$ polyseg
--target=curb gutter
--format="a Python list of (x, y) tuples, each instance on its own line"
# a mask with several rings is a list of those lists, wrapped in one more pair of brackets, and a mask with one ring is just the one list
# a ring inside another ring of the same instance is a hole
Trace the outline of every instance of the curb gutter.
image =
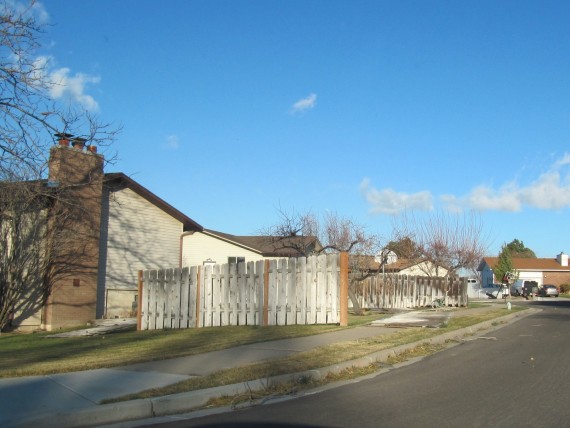
[(323, 379), (329, 374), (335, 374), (352, 367), (366, 367), (372, 364), (386, 361), (391, 356), (395, 356), (412, 349), (424, 343), (441, 344), (449, 340), (457, 340), (483, 330), (487, 333), (499, 329), (520, 319), (535, 314), (541, 310), (532, 308), (490, 320), (468, 327), (448, 332), (426, 339), (379, 351), (367, 356), (322, 368), (291, 374), (281, 375), (261, 380), (257, 380), (153, 398), (136, 400), (100, 405), (94, 408), (81, 410), (71, 413), (52, 413), (41, 415), (22, 421), (15, 426), (24, 428), (31, 427), (51, 427), (68, 428), (109, 425), (116, 423), (191, 412), (204, 407), (210, 399), (225, 396), (231, 396), (264, 389), (269, 385), (284, 383), (310, 377), (317, 380)]

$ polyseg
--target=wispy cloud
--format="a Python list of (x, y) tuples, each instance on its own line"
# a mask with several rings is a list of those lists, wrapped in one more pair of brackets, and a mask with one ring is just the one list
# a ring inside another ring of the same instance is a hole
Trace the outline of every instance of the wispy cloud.
[[(473, 188), (467, 195), (459, 196), (448, 194), (441, 195), (439, 199), (447, 211), (460, 212), (469, 210), (515, 212), (520, 211), (525, 207), (529, 207), (544, 210), (558, 210), (570, 207), (570, 154), (566, 153), (561, 158), (554, 162), (548, 171), (540, 175), (527, 185), (521, 185), (515, 180), (507, 181), (499, 187), (480, 185)], [(407, 210), (414, 210), (425, 211), (433, 209), (433, 198), (431, 192), (423, 191), (411, 194), (398, 192), (391, 189), (377, 189), (372, 186), (369, 179), (364, 179), (360, 186), (361, 191), (370, 206), (370, 213), (396, 215)]]
[(307, 110), (314, 108), (316, 104), (317, 99), (317, 95), (315, 93), (311, 93), (306, 97), (299, 100), (292, 105), (291, 110), (292, 114), (300, 113)]
[(70, 68), (60, 68), (50, 72), (50, 80), (52, 83), (50, 90), (50, 95), (54, 98), (68, 98), (78, 103), (90, 111), (97, 111), (99, 107), (97, 102), (92, 96), (85, 93), (86, 85), (91, 84), (100, 83), (100, 78), (96, 76), (92, 76), (81, 73), (70, 75)]
[(163, 148), (171, 150), (176, 150), (180, 147), (179, 138), (177, 135), (168, 135), (165, 140), (164, 145), (163, 143)]
[(512, 212), (521, 211), (524, 206), (545, 210), (559, 210), (570, 206), (570, 172), (567, 167), (570, 163), (570, 154), (565, 153), (562, 158), (553, 163), (549, 171), (542, 174), (528, 185), (522, 186), (515, 181), (508, 182), (497, 188), (493, 188), (489, 186), (476, 186), (467, 196), (459, 197), (451, 195), (445, 195), (441, 198), (446, 208), (456, 211), (467, 209), (473, 209), (483, 211), (499, 211)]
[(428, 211), (433, 209), (433, 198), (430, 192), (426, 191), (417, 192), (412, 194), (397, 192), (391, 189), (383, 189), (379, 190), (373, 187), (369, 179), (364, 179), (359, 186), (362, 193), (371, 207), (370, 212), (374, 214), (381, 214), (396, 215), (407, 210), (413, 210)]
[(42, 74), (42, 79), (48, 83), (49, 89), (49, 95), (55, 100), (62, 99), (79, 104), (89, 111), (97, 111), (99, 108), (97, 101), (90, 95), (86, 94), (86, 89), (89, 84), (96, 84), (100, 82), (100, 77), (81, 73), (72, 74), (70, 69), (65, 67), (59, 68), (51, 68), (50, 64), (54, 62), (54, 58), (47, 56), (37, 57), (35, 66), (38, 74)]
[[(32, 81), (40, 82), (36, 88), (43, 88), (53, 100), (62, 100), (80, 105), (90, 111), (97, 111), (99, 107), (97, 101), (90, 95), (86, 93), (87, 85), (100, 83), (100, 77), (81, 73), (72, 73), (68, 67), (57, 67), (55, 57), (48, 55), (42, 55), (34, 58), (32, 64), (28, 64), (29, 57), (20, 57), (16, 50), (8, 55), (11, 67), (22, 68), (22, 72), (30, 76)], [(49, 24), (49, 15), (41, 2), (33, 2), (14, 0), (8, 0), (0, 4), (0, 12), (7, 14), (18, 14), (25, 19), (30, 18), (34, 19), (36, 23), (41, 26)]]
[(555, 162), (552, 168), (556, 170), (566, 165), (570, 165), (570, 155), (569, 153), (565, 153), (563, 157)]
[(13, 12), (20, 14), (25, 18), (31, 17), (35, 19), (37, 23), (42, 24), (42, 25), (48, 23), (49, 19), (49, 15), (45, 9), (44, 5), (40, 1), (31, 3), (28, 1), (11, 0), (7, 0), (0, 4), (0, 13)]

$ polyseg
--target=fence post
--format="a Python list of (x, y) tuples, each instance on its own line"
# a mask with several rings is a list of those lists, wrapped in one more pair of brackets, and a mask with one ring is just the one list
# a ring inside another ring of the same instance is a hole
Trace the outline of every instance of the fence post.
[(264, 273), (263, 296), (263, 326), (267, 326), (269, 323), (269, 315), (268, 311), (269, 299), (269, 267), (270, 263), (268, 259), (266, 259), (264, 265)]
[(340, 255), (340, 303), (340, 326), (348, 326), (348, 276), (349, 258), (347, 252), (341, 252)]
[(143, 287), (143, 271), (139, 269), (138, 274), (138, 291), (137, 314), (137, 331), (140, 331), (142, 327), (142, 309)]

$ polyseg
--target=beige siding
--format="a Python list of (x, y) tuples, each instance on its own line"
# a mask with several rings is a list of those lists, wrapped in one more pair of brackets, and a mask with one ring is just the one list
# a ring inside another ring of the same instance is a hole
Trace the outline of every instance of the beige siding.
[(178, 267), (180, 237), (183, 231), (183, 226), (181, 222), (175, 219), (128, 188), (124, 189), (110, 193), (108, 210), (109, 218), (107, 230), (108, 236), (106, 252), (105, 297), (106, 316), (125, 316), (132, 311), (133, 291), (137, 289), (137, 270), (159, 268)]
[(196, 232), (191, 235), (184, 236), (183, 247), (183, 266), (195, 266), (202, 265), (204, 261), (209, 259), (219, 264), (223, 264), (228, 262), (228, 257), (244, 257), (246, 262), (260, 260), (264, 258), (258, 253), (220, 239), (208, 235), (201, 232)]

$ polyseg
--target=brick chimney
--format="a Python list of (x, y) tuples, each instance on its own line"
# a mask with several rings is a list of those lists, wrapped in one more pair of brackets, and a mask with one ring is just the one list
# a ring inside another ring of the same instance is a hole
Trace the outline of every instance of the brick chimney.
[(70, 134), (55, 134), (59, 137), (63, 135), (68, 138), (59, 138), (59, 145), (52, 147), (50, 152), (48, 181), (65, 185), (94, 184), (100, 180), (102, 184), (104, 159), (101, 155), (97, 155), (95, 146), (89, 146), (90, 150), (84, 150), (86, 140), (82, 138), (75, 138), (71, 139), (73, 147), (68, 147), (69, 143)]
[[(47, 301), (44, 316), (45, 328), (49, 330), (62, 327), (83, 324), (96, 318), (97, 284), (102, 195), (104, 174), (103, 169), (104, 160), (103, 156), (85, 149), (85, 139), (75, 138), (68, 134), (57, 134), (60, 139), (59, 144), (50, 149), (48, 185), (53, 191), (55, 196), (50, 209), (48, 223), (53, 264), (52, 289)], [(68, 147), (71, 140), (72, 147)]]

